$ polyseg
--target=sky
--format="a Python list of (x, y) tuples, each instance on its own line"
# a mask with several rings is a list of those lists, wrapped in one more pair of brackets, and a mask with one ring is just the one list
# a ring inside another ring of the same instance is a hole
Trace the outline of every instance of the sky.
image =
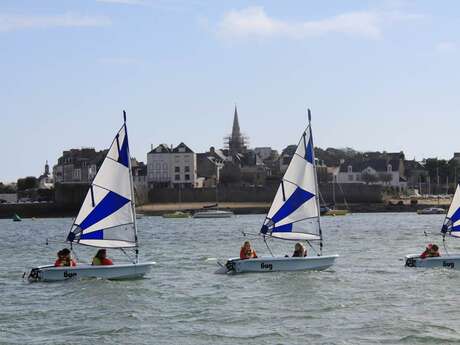
[(46, 159), (53, 166), (64, 149), (85, 147), (107, 148), (122, 123), (122, 109), (127, 111), (132, 156), (144, 162), (151, 145), (185, 143), (196, 152), (205, 152), (210, 146), (223, 147), (223, 137), (231, 132), (234, 104), (238, 106), (240, 128), (249, 138), (251, 147), (269, 146), (278, 150), (296, 142), (307, 123), (306, 108), (311, 108), (315, 145), (322, 147), (351, 147), (358, 150), (404, 151), (408, 159), (429, 157), (450, 158), (455, 151), (460, 151), (460, 139), (456, 135), (460, 122), (460, 98), (458, 94), (460, 78), (460, 1), (398, 1), (286, 0), (282, 1), (120, 0), (0, 0), (0, 181), (11, 182), (21, 177), (41, 175)]

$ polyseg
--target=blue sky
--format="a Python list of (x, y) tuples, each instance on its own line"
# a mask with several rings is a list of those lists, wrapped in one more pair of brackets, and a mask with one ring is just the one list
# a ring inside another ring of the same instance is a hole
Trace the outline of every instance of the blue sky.
[(151, 144), (184, 142), (197, 152), (223, 145), (223, 138), (231, 129), (234, 103), (238, 105), (241, 130), (250, 137), (251, 146), (271, 146), (278, 150), (297, 141), (306, 123), (305, 108), (312, 108), (315, 144), (322, 147), (352, 147), (359, 150), (405, 151), (408, 158), (438, 157), (449, 158), (460, 146), (456, 133), (460, 125), (458, 88), (460, 80), (459, 2), (405, 1), (293, 1), (111, 0), (1, 0), (0, 4), (1, 150), (0, 181), (13, 181), (20, 177), (40, 174), (46, 159), (53, 165), (63, 150), (81, 147), (107, 148), (121, 123), (121, 111), (127, 109), (132, 154), (144, 162)]

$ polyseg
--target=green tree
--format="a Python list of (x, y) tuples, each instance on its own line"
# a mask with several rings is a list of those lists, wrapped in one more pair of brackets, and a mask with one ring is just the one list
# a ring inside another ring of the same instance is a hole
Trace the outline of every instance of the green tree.
[(38, 187), (38, 181), (36, 177), (30, 176), (29, 177), (18, 179), (17, 183), (17, 187), (18, 191), (22, 191), (30, 189), (33, 189)]

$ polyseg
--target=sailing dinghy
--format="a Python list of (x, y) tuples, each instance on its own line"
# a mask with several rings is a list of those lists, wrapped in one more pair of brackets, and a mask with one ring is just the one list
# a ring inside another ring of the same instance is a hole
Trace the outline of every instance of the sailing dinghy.
[[(460, 269), (460, 254), (450, 254), (446, 252), (446, 253), (438, 257), (427, 257), (422, 259), (419, 254), (414, 254), (406, 255), (405, 260), (405, 266), (410, 267), (422, 267), (429, 268), (442, 267), (456, 269)], [(443, 242), (445, 245), (446, 236), (460, 238), (460, 184), (458, 184), (450, 206), (442, 226), (440, 234), (442, 235)]]
[[(268, 213), (259, 233), (269, 249), (267, 242), (268, 238), (301, 242), (306, 242), (313, 248), (313, 243), (319, 247), (318, 256), (294, 257), (283, 257), (269, 256), (242, 260), (238, 258), (230, 258), (216, 273), (234, 273), (257, 272), (323, 270), (332, 266), (339, 255), (322, 255), (323, 241), (320, 219), (319, 193), (317, 180), (311, 124), (311, 113), (308, 109), (309, 124), (301, 137), (294, 155), (284, 175)], [(306, 226), (309, 221), (316, 219), (315, 229), (311, 230)]]
[(85, 264), (78, 264), (74, 267), (39, 266), (31, 270), (28, 277), (30, 281), (60, 281), (69, 279), (90, 278), (123, 279), (139, 278), (149, 272), (154, 262), (139, 263), (136, 216), (132, 174), (126, 122), (126, 115), (124, 111), (124, 124), (116, 135), (98, 172), (91, 184), (80, 210), (72, 225), (66, 241), (70, 244), (71, 248), (76, 244), (99, 248), (121, 249), (125, 254), (128, 249), (135, 251), (132, 263), (118, 264), (107, 266), (96, 266)]

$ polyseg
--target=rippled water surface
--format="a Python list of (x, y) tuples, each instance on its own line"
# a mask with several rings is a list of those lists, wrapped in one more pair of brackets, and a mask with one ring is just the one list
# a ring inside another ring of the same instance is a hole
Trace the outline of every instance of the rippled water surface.
[[(414, 214), (356, 214), (342, 217), (323, 217), (322, 222), (326, 240), (324, 253), (341, 255), (334, 267), (322, 272), (244, 274), (235, 276), (215, 275), (216, 260), (238, 255), (243, 238), (240, 230), (257, 232), (264, 216), (237, 216), (231, 219), (163, 219), (159, 217), (146, 217), (138, 221), (142, 259), (158, 262), (146, 279), (127, 281), (88, 280), (30, 284), (22, 281), (22, 272), (29, 266), (54, 262), (56, 251), (63, 245), (56, 243), (45, 245), (46, 238), (65, 238), (71, 219), (50, 219), (26, 220), (19, 223), (0, 219), (0, 344), (262, 344), (460, 344), (460, 310), (457, 295), (460, 285), (460, 272), (443, 269), (406, 269), (401, 259), (405, 254), (421, 252), (428, 241), (440, 241), (439, 236), (424, 237), (423, 230), (437, 232), (444, 216), (421, 216)], [(292, 253), (293, 242), (273, 243), (273, 250), (279, 254)], [(96, 250), (81, 248), (77, 252), (81, 261), (89, 260)], [(268, 253), (262, 241), (253, 240), (254, 245), (259, 255)], [(449, 240), (450, 250), (460, 247), (460, 240)], [(122, 255), (113, 250), (108, 254), (117, 261), (122, 260)]]

